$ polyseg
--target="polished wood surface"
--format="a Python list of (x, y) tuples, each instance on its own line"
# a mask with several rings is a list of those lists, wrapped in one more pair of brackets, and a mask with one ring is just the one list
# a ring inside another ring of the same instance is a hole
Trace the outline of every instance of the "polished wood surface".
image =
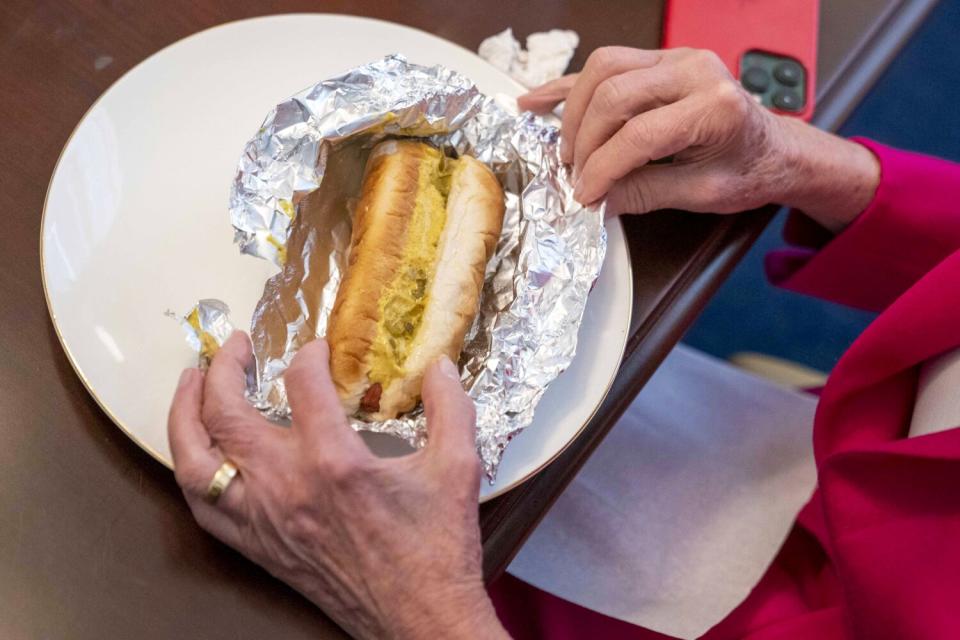
[[(96, 406), (70, 368), (49, 321), (41, 285), (38, 248), (41, 214), (46, 187), (62, 145), (84, 112), (111, 83), (144, 58), (176, 40), (216, 24), (257, 15), (295, 11), (345, 12), (382, 18), (424, 29), (474, 50), (484, 37), (511, 25), (518, 35), (555, 27), (576, 28), (582, 41), (572, 67), (579, 68), (592, 48), (610, 43), (653, 48), (659, 41), (662, 0), (546, 0), (530, 2), (454, 3), (441, 0), (288, 2), (269, 1), (7, 0), (0, 5), (0, 211), (4, 217), (0, 242), (0, 610), (0, 638), (286, 638), (342, 637), (342, 633), (301, 597), (204, 534), (194, 524), (170, 473), (124, 436)], [(626, 221), (634, 267), (636, 300), (628, 352), (613, 390), (581, 438), (538, 477), (481, 509), (488, 577), (497, 575), (766, 223), (769, 211), (724, 218), (663, 213)], [(866, 86), (873, 77), (846, 79), (847, 62), (870, 53), (879, 33), (887, 35), (882, 62), (910, 32), (924, 3), (888, 0), (832, 0), (824, 6), (821, 86)], [(834, 108), (847, 108), (860, 93), (847, 91)]]

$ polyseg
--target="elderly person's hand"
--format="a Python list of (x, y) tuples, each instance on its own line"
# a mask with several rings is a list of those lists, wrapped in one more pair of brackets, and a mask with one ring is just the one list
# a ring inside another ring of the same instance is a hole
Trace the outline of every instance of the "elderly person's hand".
[[(169, 433), (177, 479), (199, 525), (307, 596), (356, 638), (505, 638), (482, 584), (477, 504), (481, 469), (475, 450), (474, 407), (461, 388), (456, 368), (448, 361), (437, 362), (424, 377), (423, 393), (430, 443), (422, 450), (402, 458), (376, 458), (348, 425), (329, 376), (327, 344), (320, 339), (301, 348), (284, 377), (293, 415), (290, 429), (270, 424), (244, 399), (245, 370), (252, 363), (249, 338), (238, 332), (225, 343), (205, 375), (193, 368), (183, 372), (170, 412)], [(204, 500), (210, 481), (226, 458), (240, 470), (214, 505)]]
[(859, 145), (824, 133), (793, 118), (772, 114), (743, 89), (713, 52), (689, 49), (655, 51), (606, 46), (592, 53), (581, 73), (564, 77), (534, 90), (518, 100), (521, 108), (543, 113), (564, 101), (561, 154), (565, 162), (572, 163), (577, 182), (575, 198), (587, 204), (607, 195), (609, 213), (643, 213), (657, 209), (675, 208), (701, 212), (730, 213), (773, 203), (796, 206), (832, 230), (840, 230), (870, 202), (879, 179), (879, 166), (871, 152)]

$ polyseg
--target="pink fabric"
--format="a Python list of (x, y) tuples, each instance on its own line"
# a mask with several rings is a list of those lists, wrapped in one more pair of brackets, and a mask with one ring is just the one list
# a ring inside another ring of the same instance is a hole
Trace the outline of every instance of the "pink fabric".
[(788, 289), (864, 309), (879, 311), (885, 308), (941, 261), (958, 249), (960, 230), (960, 186), (958, 182), (958, 165), (926, 156), (891, 149), (866, 140), (857, 140), (875, 153), (881, 164), (882, 178), (873, 202), (844, 232), (835, 237), (811, 220), (794, 211), (785, 229), (785, 240), (796, 247), (774, 252), (767, 257), (767, 272), (772, 282)]
[[(870, 638), (923, 639), (960, 638), (960, 428), (906, 440), (915, 397), (919, 366), (931, 357), (960, 347), (960, 165), (863, 142), (879, 157), (883, 177), (873, 202), (847, 230), (833, 238), (797, 213), (787, 226), (786, 239), (799, 247), (771, 254), (767, 263), (770, 279), (788, 289), (882, 312), (840, 360), (822, 393), (814, 428), (814, 446), (820, 485), (768, 572), (743, 603), (705, 636), (703, 640), (780, 640)], [(491, 589), (497, 609), (515, 637), (560, 639), (588, 637), (654, 639), (665, 637), (580, 608), (508, 577)]]

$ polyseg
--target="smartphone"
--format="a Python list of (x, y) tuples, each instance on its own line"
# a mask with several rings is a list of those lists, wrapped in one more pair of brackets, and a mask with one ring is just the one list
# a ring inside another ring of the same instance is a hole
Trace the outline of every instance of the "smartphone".
[(665, 7), (663, 44), (664, 48), (687, 47), (710, 49), (717, 53), (733, 74), (760, 103), (776, 112), (810, 121), (814, 107), (819, 5), (819, 0), (667, 0)]

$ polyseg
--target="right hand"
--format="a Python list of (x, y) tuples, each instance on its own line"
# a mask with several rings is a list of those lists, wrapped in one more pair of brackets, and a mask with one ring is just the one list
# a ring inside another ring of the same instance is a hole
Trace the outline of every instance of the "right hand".
[[(424, 449), (400, 458), (377, 458), (349, 426), (329, 376), (327, 343), (319, 339), (301, 348), (284, 376), (293, 413), (292, 426), (283, 429), (266, 421), (244, 398), (245, 369), (252, 365), (251, 345), (246, 336), (237, 332), (221, 347), (206, 375), (195, 369), (185, 370), (171, 407), (168, 430), (177, 479), (199, 525), (305, 595), (356, 638), (506, 638), (483, 587), (477, 501), (482, 477), (476, 449), (474, 406), (461, 387), (456, 367), (448, 360), (431, 366), (423, 382), (423, 399), (430, 441)], [(215, 505), (203, 500), (209, 481), (226, 457), (241, 470)]]
[[(608, 214), (643, 213), (667, 207), (697, 212), (730, 213), (775, 203), (804, 207), (806, 212), (832, 228), (835, 217), (846, 223), (868, 204), (880, 175), (875, 159), (867, 149), (819, 131), (791, 117), (777, 116), (762, 106), (739, 84), (716, 54), (705, 50), (675, 49), (656, 51), (606, 46), (593, 52), (581, 72), (544, 85), (517, 99), (521, 108), (544, 114), (565, 99), (562, 121), (561, 157), (574, 168), (576, 200), (588, 204), (607, 196)], [(651, 164), (669, 158), (669, 163)]]

